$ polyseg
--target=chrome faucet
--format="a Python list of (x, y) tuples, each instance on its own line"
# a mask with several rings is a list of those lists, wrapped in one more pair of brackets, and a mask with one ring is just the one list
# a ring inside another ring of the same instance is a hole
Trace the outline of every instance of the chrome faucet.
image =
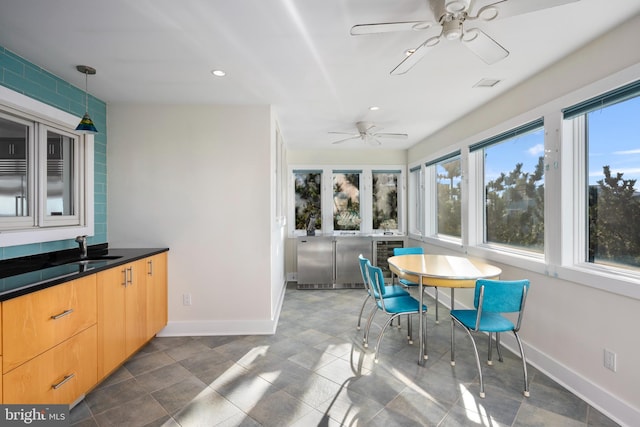
[(86, 234), (81, 236), (76, 236), (75, 241), (79, 244), (80, 252), (80, 258), (83, 259), (87, 257), (87, 238)]

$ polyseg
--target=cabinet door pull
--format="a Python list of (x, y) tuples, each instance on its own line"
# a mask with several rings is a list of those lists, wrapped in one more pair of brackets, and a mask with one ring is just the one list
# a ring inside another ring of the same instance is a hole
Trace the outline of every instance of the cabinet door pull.
[(154, 261), (150, 260), (148, 262), (149, 269), (148, 270), (148, 274), (149, 276), (153, 276), (153, 262)]
[(122, 270), (123, 276), (123, 282), (120, 284), (126, 287), (128, 283), (127, 278), (127, 270), (126, 268)]
[(52, 315), (51, 318), (52, 320), (56, 320), (73, 313), (74, 310), (72, 309), (68, 309), (57, 315)]
[(57, 383), (52, 385), (51, 388), (55, 390), (59, 388), (67, 382), (73, 378), (74, 378), (75, 374), (71, 373), (73, 374), (66, 375), (61, 381)]
[(133, 283), (133, 270), (132, 272), (133, 267), (129, 267), (128, 269), (127, 267), (128, 274), (129, 272), (127, 283), (130, 285), (134, 284)]

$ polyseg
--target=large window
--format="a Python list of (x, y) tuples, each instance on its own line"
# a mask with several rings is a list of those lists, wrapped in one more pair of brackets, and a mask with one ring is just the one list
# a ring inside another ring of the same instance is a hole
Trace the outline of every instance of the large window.
[(0, 93), (0, 246), (6, 246), (66, 239), (82, 234), (93, 235), (93, 138), (75, 132), (74, 127), (78, 118), (4, 88)]
[(484, 243), (505, 245), (520, 249), (543, 252), (544, 248), (544, 136), (543, 121), (539, 120), (522, 126), (471, 146), (470, 151), (479, 151), (483, 154), (484, 186)]
[(640, 83), (635, 83), (566, 110), (564, 118), (573, 120), (583, 130), (575, 133), (582, 137), (575, 140), (576, 144), (585, 144), (586, 164), (584, 182), (586, 194), (586, 242), (585, 261), (596, 264), (601, 264), (629, 268), (640, 268), (640, 196), (638, 181), (640, 177), (640, 120)]
[(386, 231), (398, 229), (399, 219), (398, 215), (399, 209), (398, 187), (401, 176), (401, 171), (372, 171), (373, 188), (372, 201), (373, 223), (373, 229)]
[(405, 206), (406, 194), (404, 165), (391, 165), (370, 166), (358, 165), (338, 169), (329, 165), (292, 165), (290, 171), (289, 215), (295, 217), (295, 221), (289, 221), (288, 232), (292, 235), (301, 235), (307, 232), (310, 224), (312, 228), (326, 235), (331, 233), (346, 234), (377, 234), (390, 233), (394, 234), (406, 232)]

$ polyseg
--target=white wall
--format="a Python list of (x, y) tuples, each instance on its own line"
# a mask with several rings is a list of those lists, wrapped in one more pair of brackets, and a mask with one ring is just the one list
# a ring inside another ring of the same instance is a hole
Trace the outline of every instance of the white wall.
[[(640, 300), (634, 297), (638, 291), (628, 292), (624, 295), (588, 286), (566, 268), (550, 265), (537, 271), (515, 265), (499, 264), (503, 269), (503, 279), (529, 278), (532, 282), (522, 333), (529, 361), (553, 377), (617, 421), (625, 425), (636, 425), (640, 419), (640, 395), (637, 388), (640, 383), (640, 341), (636, 329), (640, 320)], [(545, 105), (557, 104), (557, 100), (562, 97), (567, 107), (589, 93), (588, 97), (622, 84), (640, 78), (640, 50), (637, 45), (640, 34), (640, 17), (637, 17), (494, 101), (477, 110), (409, 150), (409, 162), (415, 162), (451, 146), (451, 141), (480, 140), (477, 136), (486, 136), (486, 130), (530, 113), (529, 120), (545, 113)], [(617, 353), (617, 373), (603, 368), (603, 348), (611, 349)], [(461, 292), (455, 296), (464, 304), (471, 304), (469, 297)], [(443, 251), (438, 247), (427, 247), (428, 251)], [(607, 288), (606, 280), (602, 278), (600, 286)], [(628, 286), (640, 286), (637, 280)]]
[[(169, 247), (169, 324), (163, 335), (197, 335), (271, 333), (276, 328), (274, 314), (280, 301), (284, 282), (283, 273), (271, 273), (284, 263), (282, 255), (274, 255), (272, 249), (283, 244), (271, 240), (275, 229), (272, 202), (273, 173), (274, 120), (269, 106), (145, 105), (108, 105), (108, 224), (109, 244), (113, 247)], [(183, 305), (183, 293), (191, 293), (192, 306)]]

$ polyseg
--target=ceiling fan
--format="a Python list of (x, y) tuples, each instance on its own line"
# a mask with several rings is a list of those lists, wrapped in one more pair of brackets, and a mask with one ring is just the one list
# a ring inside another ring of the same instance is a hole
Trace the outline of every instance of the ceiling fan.
[(361, 35), (401, 31), (424, 31), (434, 28), (439, 31), (430, 37), (415, 49), (406, 50), (407, 57), (391, 71), (391, 75), (400, 75), (406, 73), (443, 39), (460, 42), (478, 56), (486, 63), (490, 65), (507, 57), (510, 52), (478, 28), (465, 28), (465, 22), (477, 20), (488, 21), (536, 11), (573, 2), (580, 0), (501, 0), (482, 5), (488, 1), (476, 0), (427, 0), (432, 14), (432, 19), (421, 21), (395, 22), (355, 25), (351, 30), (351, 35)]
[(385, 133), (375, 132), (376, 126), (370, 122), (358, 121), (356, 127), (359, 133), (339, 132), (329, 132), (330, 134), (349, 135), (348, 137), (333, 142), (332, 144), (339, 144), (350, 140), (359, 139), (372, 145), (381, 145), (380, 138), (403, 139), (407, 139), (409, 135), (398, 133)]

